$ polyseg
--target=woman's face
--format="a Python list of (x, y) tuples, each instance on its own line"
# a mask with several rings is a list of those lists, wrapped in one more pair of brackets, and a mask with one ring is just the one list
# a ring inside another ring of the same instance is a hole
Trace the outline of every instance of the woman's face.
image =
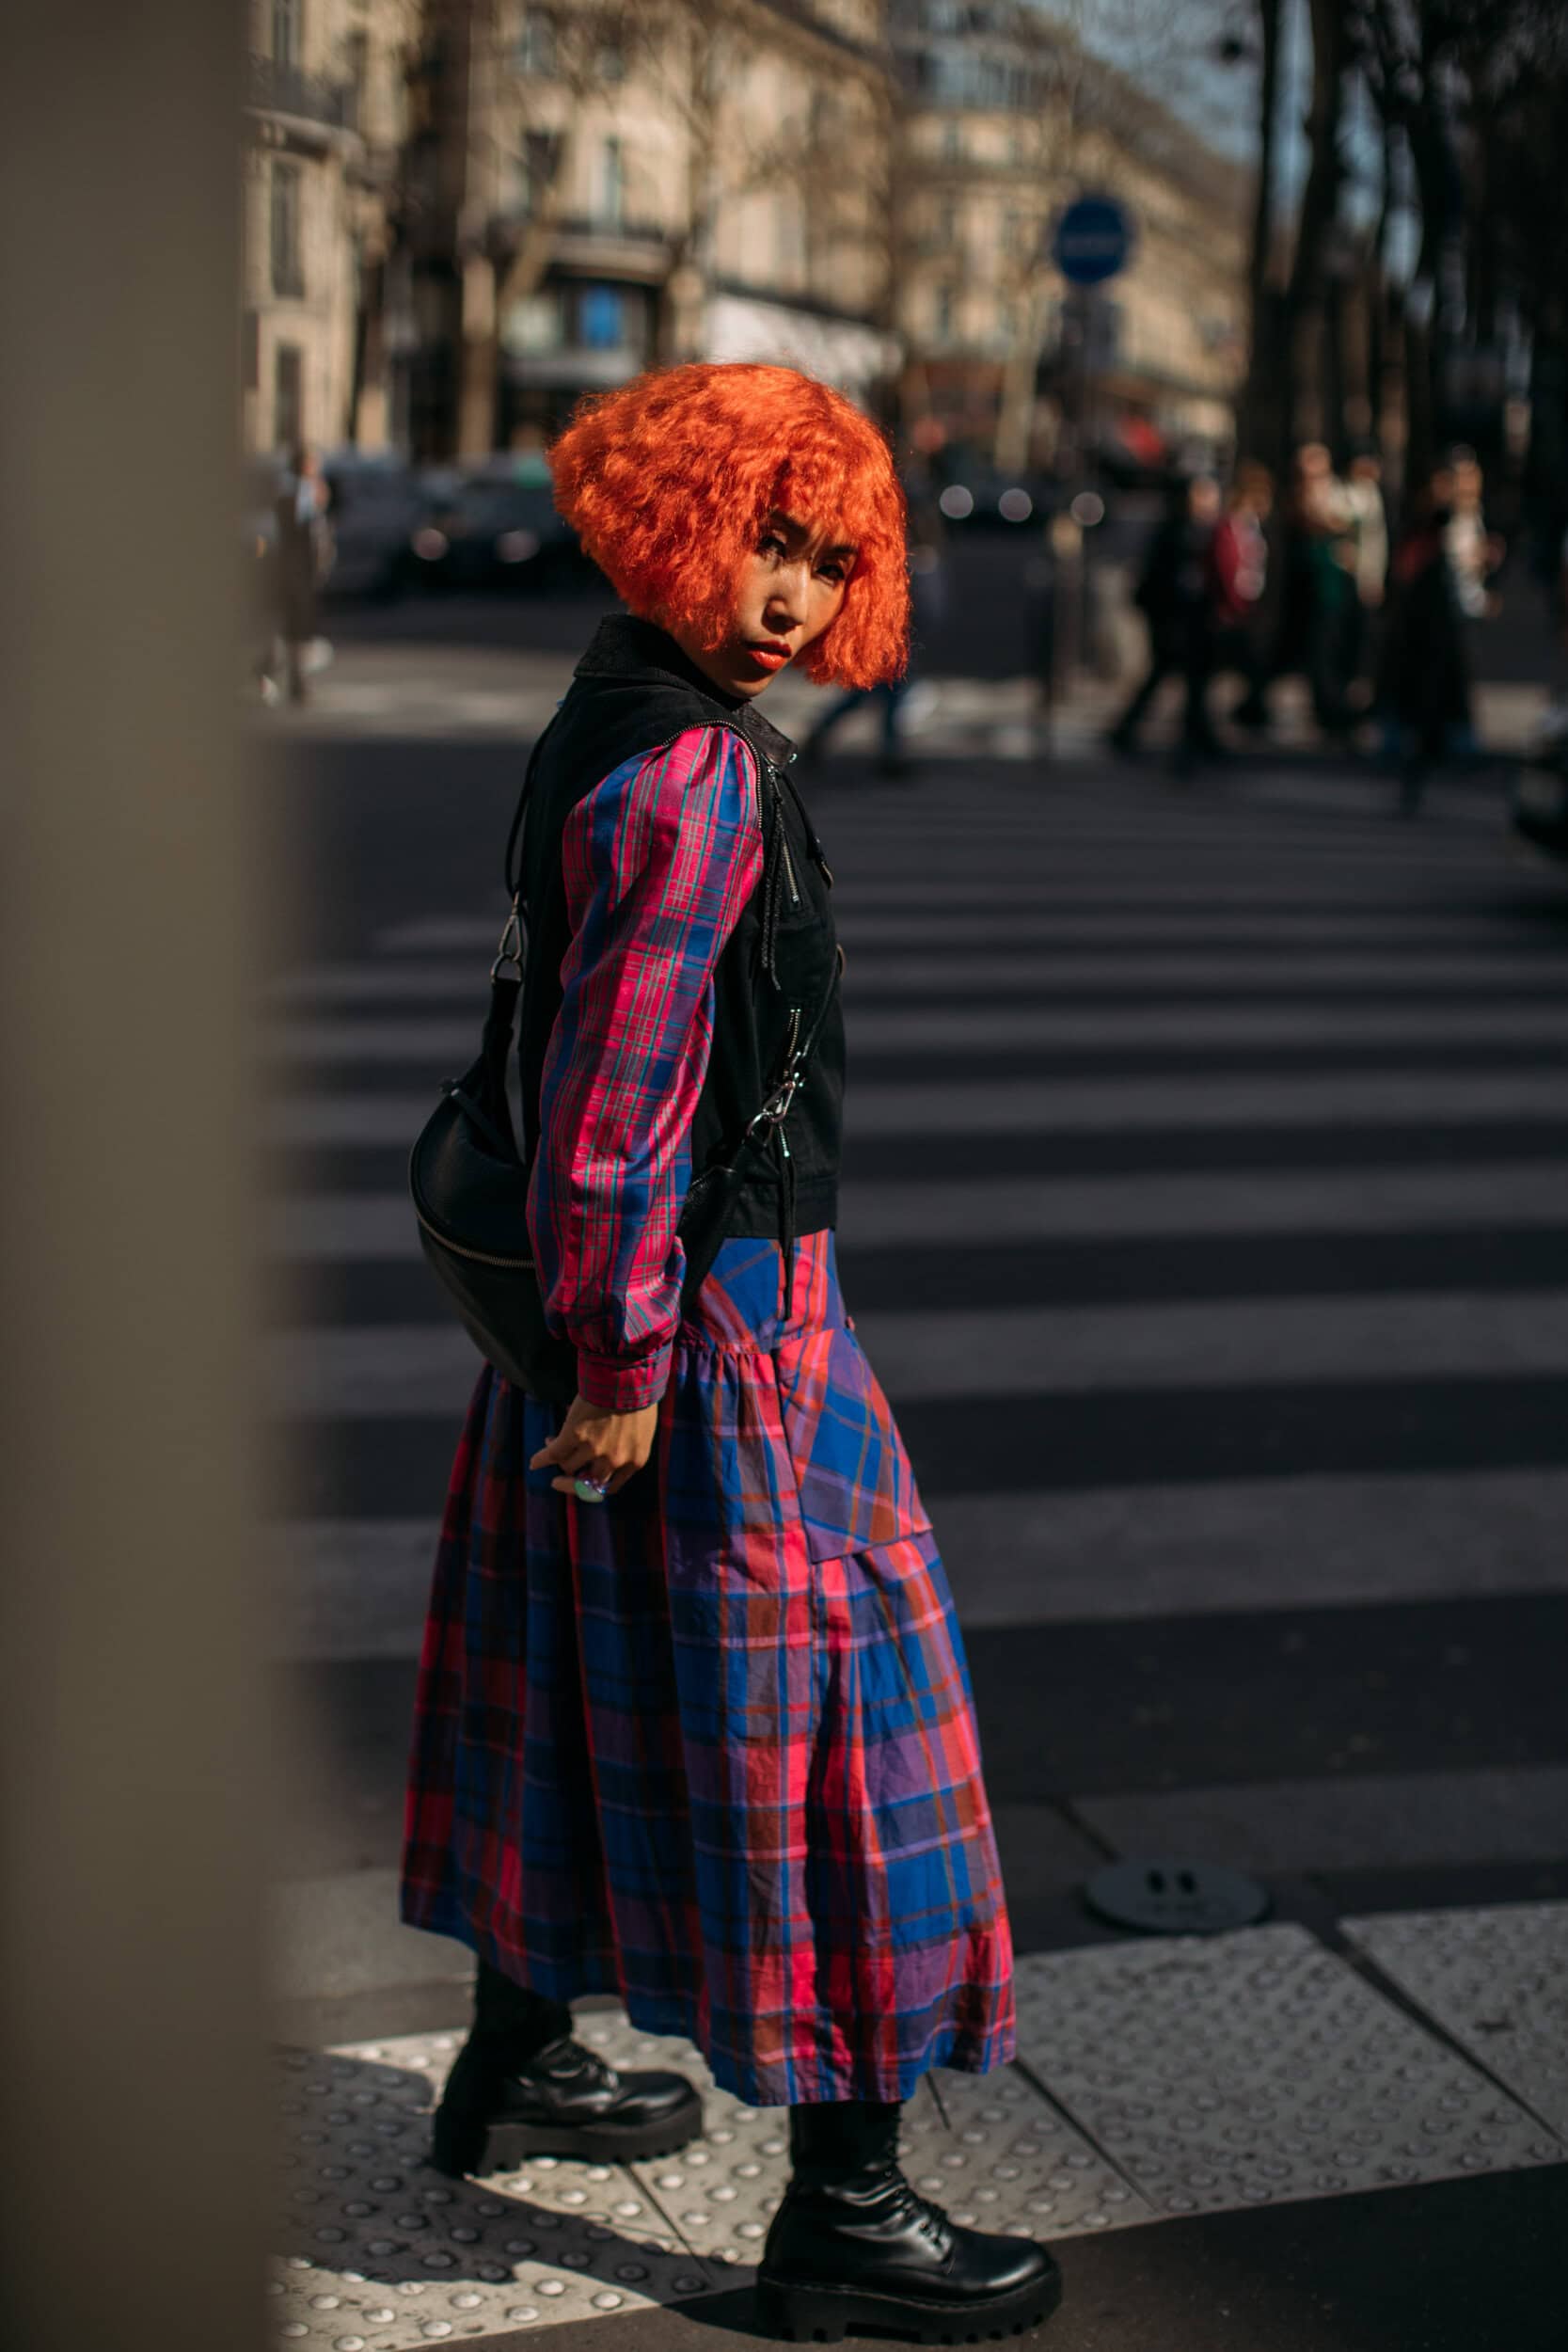
[(695, 665), (727, 693), (751, 700), (762, 692), (772, 678), (824, 631), (841, 608), (857, 552), (836, 527), (811, 524), (779, 510), (766, 517), (756, 547), (743, 567), (729, 632), (718, 649), (698, 648), (688, 632), (677, 628), (671, 632)]

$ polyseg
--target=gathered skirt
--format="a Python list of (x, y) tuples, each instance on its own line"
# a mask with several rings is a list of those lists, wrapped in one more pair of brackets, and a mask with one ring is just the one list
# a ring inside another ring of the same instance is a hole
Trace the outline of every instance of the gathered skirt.
[(904, 2099), (933, 2066), (983, 2074), (1015, 2055), (1011, 1943), (963, 1650), (947, 1579), (897, 1428), (840, 1295), (833, 1232), (799, 1238), (787, 1316), (777, 1241), (727, 1239), (677, 1335), (650, 1462), (602, 1505), (559, 1494), (529, 1459), (561, 1426), (563, 1409), (529, 1397), (486, 1366), (479, 1375), (453, 1465), (421, 1658), (407, 1799), (402, 1918), (458, 1940), (513, 1979), (558, 2000), (608, 1992), (641, 2029), (695, 2043), (719, 2085), (750, 2105)]

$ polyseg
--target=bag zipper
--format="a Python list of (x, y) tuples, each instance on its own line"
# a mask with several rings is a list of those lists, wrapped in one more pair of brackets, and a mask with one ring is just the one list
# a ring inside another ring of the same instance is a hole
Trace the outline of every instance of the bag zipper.
[(444, 1248), (467, 1260), (501, 1269), (515, 1270), (533, 1267), (535, 1263), (533, 1257), (501, 1256), (479, 1251), (454, 1241), (422, 1213), (416, 1200), (414, 1204), (417, 1221)]

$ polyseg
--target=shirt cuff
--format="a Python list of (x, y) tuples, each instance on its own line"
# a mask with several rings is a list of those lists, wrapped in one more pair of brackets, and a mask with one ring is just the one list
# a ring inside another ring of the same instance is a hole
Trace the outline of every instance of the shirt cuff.
[(578, 1387), (583, 1400), (605, 1410), (626, 1414), (659, 1402), (668, 1382), (673, 1342), (673, 1337), (653, 1353), (631, 1361), (578, 1350)]

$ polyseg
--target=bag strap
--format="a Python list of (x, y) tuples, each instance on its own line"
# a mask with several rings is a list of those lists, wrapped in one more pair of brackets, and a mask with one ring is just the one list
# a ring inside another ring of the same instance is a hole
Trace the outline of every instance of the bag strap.
[(515, 915), (522, 887), (523, 876), (520, 864), (516, 879), (513, 876), (514, 851), (520, 850), (526, 818), (528, 801), (537, 764), (544, 744), (560, 717), (560, 705), (533, 742), (526, 767), (525, 776), (507, 838), (503, 866), (503, 876)]

